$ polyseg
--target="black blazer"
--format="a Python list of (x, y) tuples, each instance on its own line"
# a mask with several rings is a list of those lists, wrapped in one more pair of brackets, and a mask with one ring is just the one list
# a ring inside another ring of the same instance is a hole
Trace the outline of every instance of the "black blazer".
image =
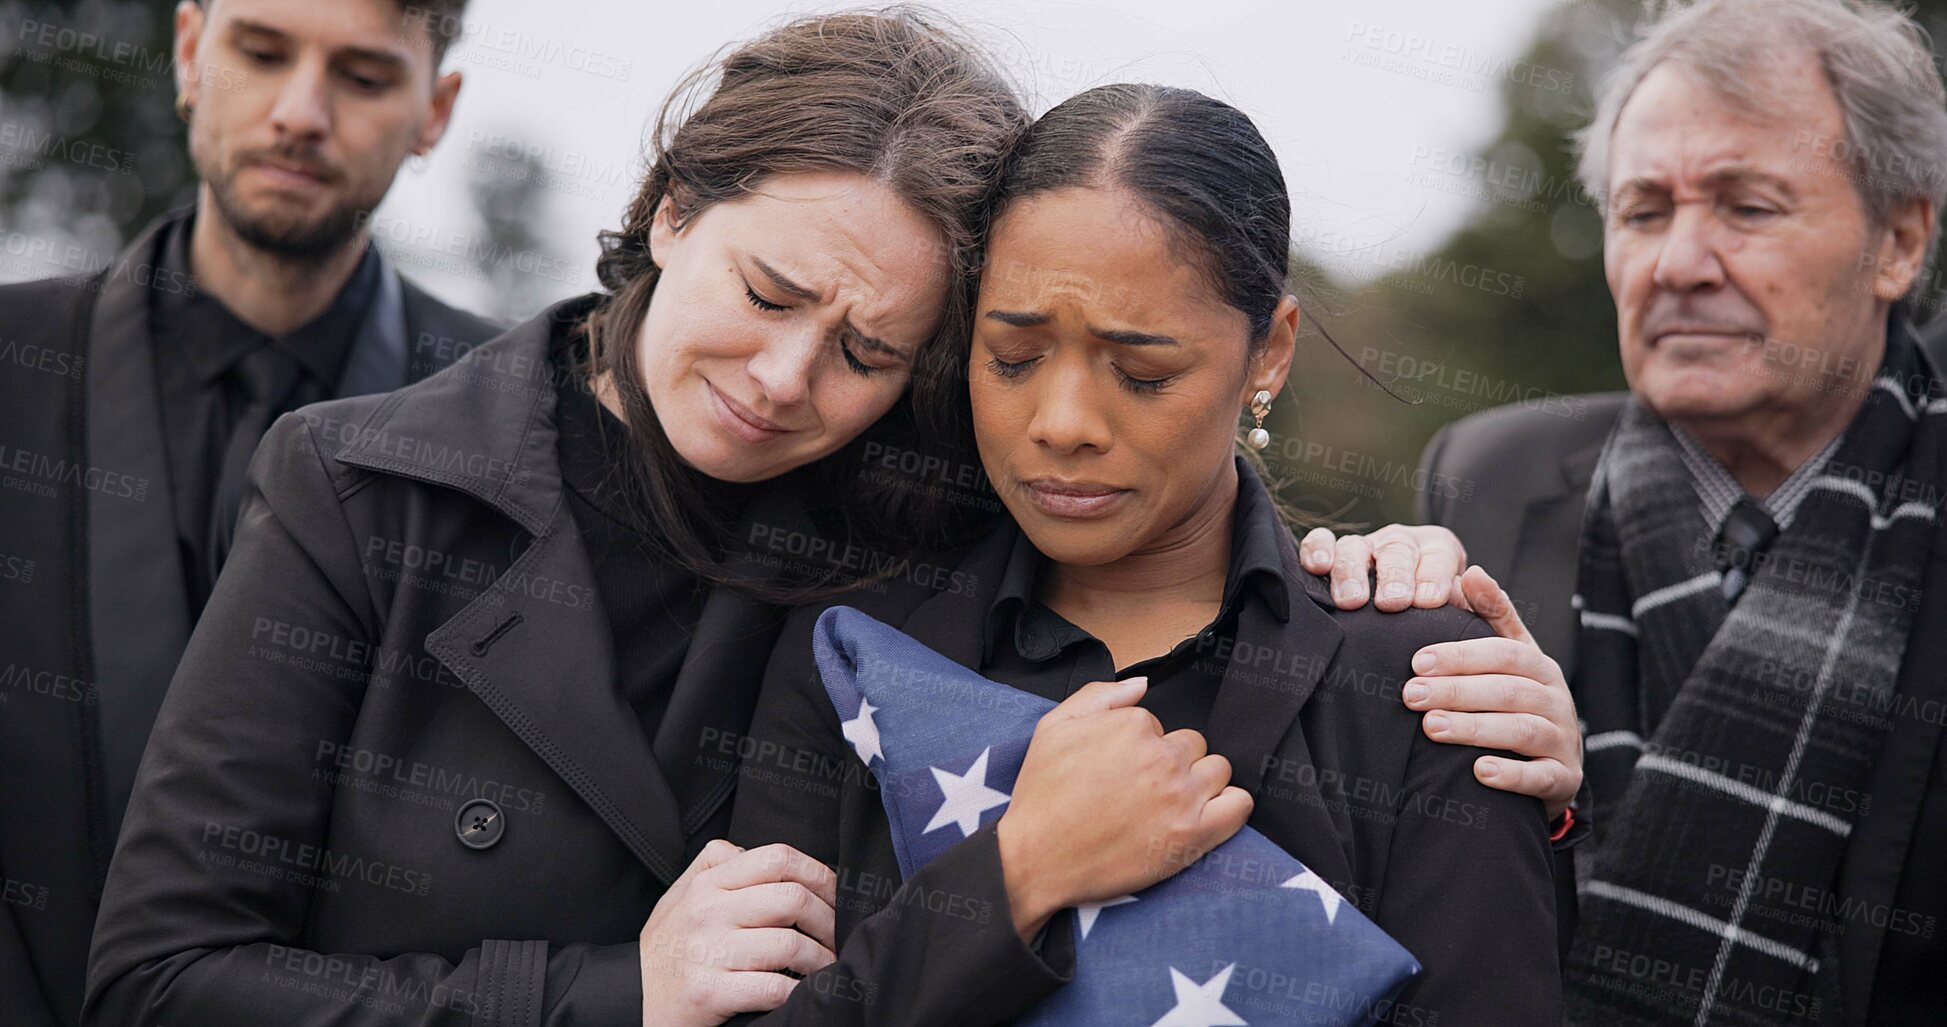
[[(166, 696), (111, 867), (88, 974), (90, 1024), (195, 1024), (198, 1027), (468, 1024), (470, 1027), (633, 1026), (641, 1022), (638, 935), (656, 901), (707, 841), (723, 836), (740, 753), (781, 611), (720, 588), (707, 597), (661, 723), (650, 738), (616, 682), (610, 626), (570, 507), (563, 500), (548, 352), (593, 298), (570, 301), (474, 350), (459, 365), (393, 394), (309, 406), (280, 420), (257, 453), (234, 552)], [(801, 984), (782, 1020), (826, 996), (859, 994), (846, 1022), (889, 1023), (855, 983), (885, 978), (873, 962), (897, 955), (867, 936), (820, 976)], [(696, 761), (689, 787), (679, 795), (661, 769), (671, 758)], [(756, 498), (752, 517), (773, 517), (775, 493)]]
[[(1849, 919), (1839, 944), (1847, 1013), (1854, 1023), (1893, 1025), (1932, 1022), (1939, 1018), (1938, 974), (1947, 961), (1947, 819), (1947, 747), (1940, 743), (1947, 705), (1947, 576), (1947, 531), (1936, 530), (1923, 575), (1924, 598), (1909, 638), (1897, 687), (1924, 714), (1897, 718), (1874, 771), (1871, 806), (1851, 836), (1840, 874), (1840, 900), (1886, 914)], [(1585, 416), (1579, 419), (1514, 405), (1473, 415), (1441, 429), (1422, 457), (1426, 472), (1473, 484), (1467, 503), (1423, 493), (1421, 519), (1452, 528), (1478, 561), (1504, 584), (1544, 649), (1574, 675), (1576, 620), (1572, 609), (1581, 521), (1597, 457), (1624, 404), (1625, 393), (1583, 396)], [(1938, 367), (1943, 338), (1938, 335), (1927, 344)]]
[[(1560, 1024), (1560, 983), (1547, 829), (1537, 800), (1484, 788), (1472, 776), (1472, 762), (1485, 750), (1432, 743), (1399, 697), (1414, 652), (1426, 643), (1490, 633), (1483, 621), (1457, 609), (1388, 614), (1337, 611), (1324, 581), (1301, 570), (1289, 532), (1278, 534), (1290, 601), (1283, 621), (1255, 602), (1241, 604), (1237, 640), (1206, 731), (1211, 750), (1231, 760), (1234, 781), (1257, 801), (1250, 824), (1303, 861), (1403, 944), (1426, 968), (1388, 1022), (1403, 1024)], [(731, 838), (744, 845), (783, 840), (840, 869), (839, 936), (879, 910), (911, 907), (910, 891), (891, 892), (900, 875), (876, 785), (851, 753), (810, 658), (809, 637), (818, 609), (794, 611), (772, 659), (751, 733), (756, 760), (739, 792)], [(950, 574), (912, 573), (879, 592), (845, 600), (969, 667), (980, 667), (981, 628), (1018, 530), (1009, 522), (967, 552)], [(964, 875), (998, 857), (990, 826), (949, 852)], [(1051, 992), (1052, 983), (1024, 975), (1008, 998), (1015, 1004)], [(991, 1024), (1000, 1001), (945, 1022)], [(933, 876), (926, 891), (966, 895), (970, 888)], [(1243, 488), (1264, 487), (1248, 472)]]
[[(194, 283), (160, 270), (154, 253), (162, 231), (181, 211), (151, 226), (108, 267), (87, 276), (0, 286), (0, 520), (0, 663), (8, 680), (0, 699), (0, 873), (6, 880), (6, 902), (0, 902), (0, 1019), (16, 1026), (78, 1023), (88, 944), (106, 869), (138, 761), (172, 671), (191, 632), (177, 549), (148, 321), (150, 290), (183, 291)], [(388, 269), (373, 311), (387, 315), (349, 357), (345, 392), (396, 388), (451, 363), (456, 353), (497, 333), (489, 322), (446, 306)]]

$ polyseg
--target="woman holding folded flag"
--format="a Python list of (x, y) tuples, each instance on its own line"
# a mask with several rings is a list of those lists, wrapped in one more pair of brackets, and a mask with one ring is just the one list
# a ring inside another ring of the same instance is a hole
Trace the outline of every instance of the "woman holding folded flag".
[[(746, 776), (730, 835), (746, 845), (780, 841), (840, 868), (837, 938), (903, 901), (876, 883), (898, 878), (897, 854), (940, 831), (991, 837), (1020, 937), (1073, 945), (1085, 972), (1090, 942), (1156, 874), (1195, 863), (1211, 846), (1193, 839), (1194, 817), (1154, 828), (1152, 781), (1187, 766), (1199, 795), (1249, 797), (1250, 825), (1302, 862), (1331, 910), (1348, 902), (1392, 935), (1424, 968), (1391, 1007), (1344, 1011), (1329, 990), (1266, 986), (1240, 975), (1251, 954), (1130, 983), (1126, 1005), (1100, 1023), (1358, 1023), (1559, 1024), (1561, 1001), (1548, 827), (1541, 802), (1476, 782), (1477, 749), (1431, 742), (1399, 698), (1422, 646), (1492, 633), (1484, 620), (1458, 610), (1338, 611), (1323, 579), (1302, 569), (1288, 522), (1262, 477), (1263, 415), (1286, 383), (1301, 315), (1286, 287), (1290, 203), (1274, 155), (1242, 112), (1190, 90), (1118, 84), (1084, 92), (1041, 117), (1010, 161), (992, 224), (967, 366), (979, 460), (1011, 515), (951, 563), (962, 589), (898, 583), (881, 593), (842, 600), (985, 677), (1061, 704), (1038, 723), (1010, 793), (998, 785), (1001, 749), (875, 790), (860, 764), (882, 767), (895, 744), (865, 705), (840, 716), (812, 660), (813, 607), (795, 612), (774, 655), (750, 734), (805, 772)], [(1082, 783), (1095, 798), (1094, 817), (1057, 825), (1045, 796)], [(1104, 874), (1089, 857), (1136, 835), (1148, 855)], [(983, 717), (970, 715), (926, 732), (979, 732)], [(929, 679), (888, 686), (922, 704)], [(896, 840), (885, 807), (913, 826)], [(1253, 423), (1239, 456), (1238, 409)], [(1120, 753), (1146, 752), (1134, 774)], [(1151, 924), (1158, 946), (1173, 930)]]

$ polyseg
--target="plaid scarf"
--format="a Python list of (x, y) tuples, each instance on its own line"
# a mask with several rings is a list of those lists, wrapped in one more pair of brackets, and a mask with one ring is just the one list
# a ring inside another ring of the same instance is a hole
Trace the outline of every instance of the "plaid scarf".
[(1582, 625), (1575, 694), (1586, 721), (1587, 777), (1598, 807), (1592, 857), (1580, 860), (1581, 921), (1566, 970), (1570, 1023), (1600, 1025), (1842, 1023), (1835, 943), (1848, 918), (1863, 917), (1835, 892), (1849, 833), (1870, 804), (1865, 789), (1892, 715), (1896, 678), (1919, 600), (1922, 563), (1935, 527), (1940, 454), (1947, 443), (1947, 398), (1903, 320), (1890, 321), (1886, 354), (1862, 406), (1792, 522), (1763, 555), (1735, 608), (1723, 598), (1712, 537), (1675, 439), (1665, 423), (1632, 400), (1608, 443), (1593, 485), (1581, 540), (1577, 603)]

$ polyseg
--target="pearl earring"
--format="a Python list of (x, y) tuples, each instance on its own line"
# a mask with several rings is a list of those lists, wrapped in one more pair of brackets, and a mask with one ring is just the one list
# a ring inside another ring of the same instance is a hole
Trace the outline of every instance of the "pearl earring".
[(1254, 450), (1262, 450), (1268, 446), (1270, 439), (1269, 433), (1263, 426), (1264, 420), (1270, 409), (1272, 394), (1266, 390), (1259, 390), (1252, 398), (1250, 409), (1255, 421), (1255, 425), (1246, 436), (1246, 443)]

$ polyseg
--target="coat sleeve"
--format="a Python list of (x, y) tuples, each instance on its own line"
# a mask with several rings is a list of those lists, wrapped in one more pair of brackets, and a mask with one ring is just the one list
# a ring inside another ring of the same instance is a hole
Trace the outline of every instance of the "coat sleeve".
[[(1419, 960), (1424, 970), (1399, 996), (1399, 1009), (1387, 1022), (1399, 1024), (1493, 1024), (1508, 1027), (1554, 1027), (1562, 1023), (1562, 994), (1556, 933), (1555, 886), (1544, 812), (1539, 799), (1488, 788), (1473, 778), (1473, 762), (1489, 749), (1433, 742), (1416, 730), (1379, 893), (1375, 921)], [(1492, 633), (1486, 623), (1475, 618), (1463, 637), (1481, 637)]]
[(901, 882), (876, 781), (847, 746), (811, 659), (810, 635), (817, 609), (795, 612), (773, 655), (756, 713), (736, 796), (730, 839), (746, 847), (782, 842), (834, 867), (838, 874), (837, 962), (798, 983), (784, 1007), (740, 1022), (773, 1027), (804, 1025), (983, 1025), (1011, 1021), (1073, 977), (1073, 946), (1063, 918), (1056, 918), (1036, 949), (1023, 943), (1013, 926), (995, 832), (990, 824)]
[[(287, 414), (269, 431), (253, 462), (234, 549), (178, 667), (144, 756), (107, 881), (91, 953), (84, 1021), (92, 1025), (194, 1024), (200, 1027), (456, 1025), (514, 1027), (566, 1024), (636, 1025), (642, 1020), (637, 945), (554, 944), (533, 939), (484, 939), (454, 960), (429, 952), (373, 954), (313, 951), (305, 945), (307, 908), (315, 879), (300, 870), (327, 866), (332, 785), (313, 776), (313, 755), (323, 741), (348, 740), (366, 689), (357, 654), (370, 651), (379, 629), (350, 530), (310, 429), (302, 417)], [(325, 659), (292, 656), (298, 635), (320, 641)]]

